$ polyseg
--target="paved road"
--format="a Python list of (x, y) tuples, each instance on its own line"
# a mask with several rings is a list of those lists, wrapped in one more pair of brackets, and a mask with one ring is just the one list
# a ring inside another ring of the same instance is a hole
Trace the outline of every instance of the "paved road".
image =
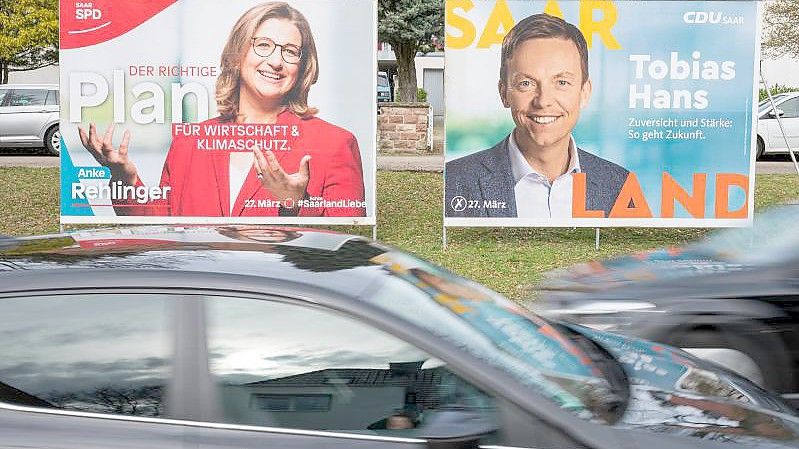
[(781, 173), (785, 173), (796, 174), (797, 172), (793, 162), (789, 161), (761, 161), (756, 163), (756, 173), (762, 174)]
[[(433, 156), (378, 156), (378, 168), (382, 170), (405, 171), (436, 171), (441, 172), (443, 169), (443, 156), (439, 155)], [(0, 153), (0, 167), (59, 167), (59, 158), (50, 156), (9, 154)]]
[[(377, 156), (378, 169), (394, 171), (425, 171), (442, 172), (443, 164), (443, 155), (434, 155), (430, 156)], [(50, 156), (6, 154), (0, 153), (0, 167), (12, 167), (16, 166), (29, 167), (59, 167), (59, 158)], [(758, 162), (756, 166), (756, 172), (760, 174), (783, 173), (797, 173), (793, 164), (787, 157), (779, 160), (770, 160)]]
[[(439, 155), (433, 156), (378, 156), (378, 168), (382, 170), (401, 171), (437, 171), (439, 172), (443, 170), (443, 156)], [(769, 160), (756, 163), (756, 173), (761, 174), (786, 173), (791, 173), (796, 174), (796, 170), (793, 164), (790, 160), (785, 161), (779, 160)]]
[[(443, 169), (443, 156), (437, 155), (435, 156), (378, 156), (378, 168), (382, 170), (405, 171), (436, 171), (441, 172)], [(50, 156), (30, 155), (6, 154), (0, 153), (0, 167), (35, 167), (42, 168), (59, 166), (59, 158)]]
[(444, 162), (443, 155), (423, 156), (379, 156), (377, 158), (378, 169), (382, 170), (399, 171), (433, 171), (442, 172)]
[(50, 156), (29, 156), (7, 155), (0, 154), (0, 167), (59, 167), (59, 158)]

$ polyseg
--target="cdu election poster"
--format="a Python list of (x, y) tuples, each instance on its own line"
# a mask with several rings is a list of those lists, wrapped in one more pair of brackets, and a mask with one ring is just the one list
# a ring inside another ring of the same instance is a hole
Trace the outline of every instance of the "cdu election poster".
[(750, 225), (753, 209), (756, 102), (759, 53), (757, 1), (586, 1), (446, 0), (446, 77), (445, 226), (657, 226), (728, 227)]
[(61, 183), (61, 223), (239, 223), (375, 224), (375, 186), (376, 106), (375, 83), (376, 2), (372, 0), (291, 0), (285, 1), (233, 0), (222, 2), (214, 0), (60, 0)]

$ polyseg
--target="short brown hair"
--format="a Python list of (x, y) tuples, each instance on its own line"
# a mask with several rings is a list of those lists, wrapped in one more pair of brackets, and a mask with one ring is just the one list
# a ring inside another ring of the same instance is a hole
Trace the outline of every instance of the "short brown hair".
[(221, 56), (221, 70), (216, 85), (216, 98), (218, 111), (223, 120), (234, 120), (239, 112), (240, 76), (240, 62), (251, 46), (251, 39), (260, 25), (268, 19), (285, 19), (295, 25), (301, 34), (302, 42), (302, 58), (300, 62), (299, 78), (284, 99), (284, 104), (294, 113), (304, 118), (312, 116), (318, 112), (316, 108), (308, 106), (307, 100), (310, 87), (318, 80), (318, 58), (314, 40), (308, 22), (300, 12), (284, 2), (266, 2), (252, 8), (243, 14), (232, 28)]
[(586, 41), (581, 31), (575, 26), (560, 18), (543, 13), (529, 16), (517, 23), (509, 32), (503, 40), (501, 54), (500, 81), (504, 83), (507, 76), (507, 65), (517, 47), (528, 40), (535, 39), (557, 38), (572, 41), (576, 46), (581, 58), (582, 84), (586, 82), (589, 76), (588, 67), (588, 50)]

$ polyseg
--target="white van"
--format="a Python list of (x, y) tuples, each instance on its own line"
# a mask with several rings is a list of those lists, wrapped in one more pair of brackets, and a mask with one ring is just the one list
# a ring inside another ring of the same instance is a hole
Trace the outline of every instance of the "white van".
[(57, 84), (6, 84), (0, 86), (0, 147), (45, 148), (48, 153), (56, 156), (60, 154), (59, 109), (59, 92)]

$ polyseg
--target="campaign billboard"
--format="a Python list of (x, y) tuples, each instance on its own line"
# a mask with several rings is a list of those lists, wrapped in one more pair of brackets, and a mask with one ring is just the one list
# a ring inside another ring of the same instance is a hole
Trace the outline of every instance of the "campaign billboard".
[(720, 227), (750, 225), (753, 209), (756, 102), (759, 52), (757, 1), (586, 1), (446, 0), (446, 128), (444, 218), (445, 226), (665, 226)]
[(130, 0), (60, 0), (61, 183), (61, 223), (241, 223), (374, 224), (376, 215), (375, 186), (376, 123), (375, 84), (376, 1), (372, 0), (290, 0), (285, 2), (254, 0), (149, 0), (145, 2)]

